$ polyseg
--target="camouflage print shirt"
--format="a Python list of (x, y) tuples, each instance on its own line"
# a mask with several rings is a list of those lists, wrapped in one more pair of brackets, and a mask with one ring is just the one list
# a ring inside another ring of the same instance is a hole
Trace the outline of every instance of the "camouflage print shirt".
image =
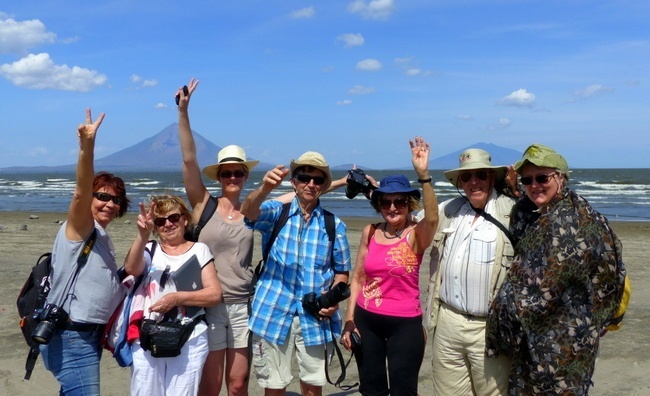
[(530, 395), (547, 394), (586, 395), (590, 385), (601, 334), (621, 299), (625, 274), (620, 242), (611, 229), (606, 218), (592, 208), (586, 200), (566, 187), (551, 204), (539, 211), (526, 196), (513, 209), (511, 231), (516, 241), (515, 257), (508, 276), (491, 306), (488, 318), (486, 340), (486, 353), (488, 357), (504, 354), (513, 358), (509, 384), (509, 395)]

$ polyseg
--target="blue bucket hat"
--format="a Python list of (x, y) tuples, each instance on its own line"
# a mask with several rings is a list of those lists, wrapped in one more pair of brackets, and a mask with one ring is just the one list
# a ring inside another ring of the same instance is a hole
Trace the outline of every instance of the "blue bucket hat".
[(372, 195), (373, 202), (376, 201), (381, 194), (376, 193), (389, 194), (406, 194), (414, 197), (419, 200), (420, 198), (420, 189), (411, 187), (409, 180), (403, 174), (394, 174), (396, 175), (391, 175), (384, 178), (380, 181), (380, 187), (375, 190)]

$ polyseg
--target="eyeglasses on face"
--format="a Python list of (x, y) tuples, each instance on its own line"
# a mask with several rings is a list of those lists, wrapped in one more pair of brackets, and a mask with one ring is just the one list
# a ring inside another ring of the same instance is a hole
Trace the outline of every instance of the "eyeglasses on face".
[(403, 209), (407, 207), (408, 205), (408, 199), (403, 197), (399, 197), (392, 200), (390, 199), (384, 198), (379, 201), (380, 208), (384, 210), (386, 210), (390, 209), (390, 207), (394, 205), (396, 209)]
[(553, 172), (546, 174), (542, 174), (534, 176), (525, 176), (520, 178), (520, 182), (524, 185), (531, 185), (533, 181), (533, 179), (539, 184), (544, 184), (548, 183), (551, 178), (557, 172)]
[(480, 171), (472, 172), (466, 172), (459, 174), (459, 178), (463, 183), (467, 183), (471, 180), (473, 175), (475, 175), (478, 180), (483, 181), (487, 180), (489, 176), (489, 172), (484, 170), (478, 170)]
[(222, 171), (219, 173), (219, 177), (228, 179), (233, 176), (236, 178), (242, 178), (246, 176), (246, 172), (242, 170), (238, 170), (232, 171), (224, 170), (226, 171)]
[(159, 217), (155, 218), (153, 222), (155, 226), (160, 227), (164, 226), (165, 225), (167, 220), (169, 220), (169, 222), (173, 224), (177, 223), (180, 219), (182, 215), (182, 214), (178, 213), (174, 213), (166, 217)]
[(92, 196), (103, 202), (108, 202), (112, 200), (114, 204), (119, 205), (123, 202), (123, 198), (119, 196), (115, 196), (104, 192), (95, 192)]
[(307, 174), (299, 174), (295, 176), (295, 179), (302, 183), (308, 184), (313, 180), (314, 184), (317, 185), (322, 185), (326, 182), (326, 178), (322, 176), (314, 176)]

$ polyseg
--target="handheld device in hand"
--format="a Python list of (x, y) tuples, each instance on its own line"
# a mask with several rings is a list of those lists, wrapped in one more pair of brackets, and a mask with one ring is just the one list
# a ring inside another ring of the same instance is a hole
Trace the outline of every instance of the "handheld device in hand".
[[(189, 95), (189, 90), (187, 86), (183, 86), (183, 93), (185, 96)], [(180, 94), (177, 94), (175, 97), (175, 101), (176, 105), (179, 105), (180, 98)]]

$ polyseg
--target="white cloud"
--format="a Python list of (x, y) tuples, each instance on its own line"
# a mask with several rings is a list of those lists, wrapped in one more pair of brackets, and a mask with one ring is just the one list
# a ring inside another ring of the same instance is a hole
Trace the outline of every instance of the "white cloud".
[(409, 76), (415, 76), (421, 74), (421, 69), (417, 68), (409, 68), (404, 72)]
[(535, 96), (533, 93), (529, 93), (526, 89), (520, 89), (515, 91), (501, 99), (500, 104), (505, 105), (523, 107), (532, 107), (535, 101)]
[(357, 63), (356, 68), (360, 70), (371, 71), (375, 71), (381, 69), (382, 67), (381, 63), (378, 60), (374, 59), (366, 59)]
[(594, 84), (581, 89), (573, 91), (573, 95), (581, 99), (587, 99), (597, 95), (612, 92), (613, 88), (601, 85), (602, 84)]
[(337, 105), (342, 105), (340, 106), (349, 105), (353, 102), (351, 100), (347, 99), (340, 101), (335, 104)]
[(43, 156), (49, 154), (49, 152), (47, 148), (41, 147), (35, 147), (28, 152), (27, 155), (33, 157), (38, 157)]
[(364, 38), (361, 34), (357, 33), (358, 34), (351, 33), (347, 33), (338, 36), (337, 39), (344, 42), (346, 48), (363, 45), (365, 43), (365, 39)]
[(10, 18), (0, 20), (0, 53), (24, 53), (30, 48), (43, 44), (49, 44), (55, 42), (56, 38), (56, 34), (47, 31), (44, 24), (39, 20), (31, 20), (18, 22)]
[(130, 81), (135, 84), (138, 84), (142, 87), (147, 88), (154, 87), (158, 85), (158, 81), (154, 79), (151, 79), (143, 80), (142, 77), (136, 74), (132, 74), (130, 78)]
[(349, 4), (348, 5), (348, 11), (352, 13), (359, 14), (366, 19), (372, 19), (385, 20), (391, 15), (394, 9), (393, 0), (371, 0), (367, 3), (363, 0), (356, 0)]
[(471, 115), (465, 114), (460, 114), (456, 116), (456, 119), (467, 121), (473, 120), (474, 119)]
[(168, 107), (167, 105), (161, 102), (157, 103), (154, 107), (154, 108), (159, 109), (163, 109)]
[(66, 65), (55, 65), (47, 53), (41, 53), (36, 55), (31, 54), (11, 64), (4, 64), (0, 66), (0, 75), (11, 81), (14, 85), (32, 89), (52, 89), (68, 91), (87, 92), (98, 86), (104, 85), (107, 81), (106, 75), (87, 69), (76, 66), (70, 67)]
[(356, 85), (348, 91), (351, 95), (352, 94), (360, 95), (373, 93), (375, 91), (374, 87), (367, 87), (360, 85)]
[(405, 64), (410, 63), (413, 59), (413, 57), (405, 57), (401, 58), (395, 58), (394, 62), (398, 64)]
[(512, 123), (510, 119), (506, 118), (500, 118), (497, 124), (492, 125), (488, 127), (489, 132), (490, 131), (496, 131), (508, 128), (511, 124)]
[(306, 19), (313, 18), (315, 14), (314, 6), (310, 6), (299, 10), (293, 11), (291, 13), (291, 18), (298, 19)]

